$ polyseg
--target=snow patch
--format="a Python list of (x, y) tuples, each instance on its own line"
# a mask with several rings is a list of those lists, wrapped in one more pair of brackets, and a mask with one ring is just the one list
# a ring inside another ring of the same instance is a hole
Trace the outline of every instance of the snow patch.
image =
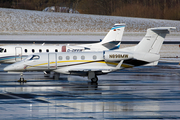
[(169, 20), (149, 19), (142, 18), (122, 17), (112, 16), (94, 15), (80, 14), (58, 13), (53, 13), (38, 11), (22, 10), (14, 9), (10, 9), (0, 8), (0, 27), (1, 25), (0, 31), (2, 35), (3, 31), (5, 33), (12, 32), (16, 33), (23, 32), (36, 32), (46, 33), (57, 32), (55, 33), (64, 32), (73, 33), (102, 32), (108, 32), (112, 26), (116, 23), (126, 23), (126, 26), (125, 31), (128, 32), (146, 32), (147, 28), (158, 27), (177, 27), (176, 32), (180, 32), (180, 21)]

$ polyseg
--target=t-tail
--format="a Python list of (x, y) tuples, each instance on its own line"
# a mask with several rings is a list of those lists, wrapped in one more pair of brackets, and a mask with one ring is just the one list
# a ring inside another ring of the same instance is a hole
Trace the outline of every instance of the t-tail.
[(146, 34), (145, 36), (135, 48), (135, 51), (138, 52), (145, 52), (157, 54), (159, 53), (164, 40), (167, 34), (169, 34), (171, 29), (177, 29), (174, 27), (158, 27), (156, 28), (150, 28), (148, 29)]
[[(157, 60), (147, 65), (157, 65), (160, 57), (159, 53), (162, 46), (164, 40), (167, 34), (169, 34), (172, 29), (177, 29), (174, 27), (158, 27), (156, 28), (150, 28), (148, 29), (146, 34), (144, 38), (140, 41), (138, 45), (135, 46), (134, 51), (137, 53), (145, 53), (142, 57), (141, 55), (141, 59), (146, 60), (156, 59), (156, 55), (157, 56)], [(154, 56), (155, 57), (150, 57), (150, 56)], [(158, 57), (159, 55), (159, 58)]]

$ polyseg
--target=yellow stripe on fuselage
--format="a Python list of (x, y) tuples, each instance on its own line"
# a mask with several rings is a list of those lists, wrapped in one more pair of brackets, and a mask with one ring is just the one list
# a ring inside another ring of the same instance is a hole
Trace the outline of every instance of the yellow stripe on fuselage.
[[(63, 63), (74, 62), (78, 63), (76, 62), (88, 63), (92, 63), (93, 62), (106, 64), (115, 65), (115, 66), (119, 64), (118, 63), (110, 62), (101, 61), (97, 61), (83, 60), (70, 60), (66, 61), (57, 61), (58, 64), (59, 63)], [(34, 65), (32, 66), (28, 66), (27, 68), (35, 67), (45, 65), (47, 65), (49, 63), (43, 63), (41, 64)], [(134, 66), (123, 64), (122, 63), (121, 67), (128, 68), (130, 68)], [(49, 64), (53, 64), (57, 63), (55, 62), (50, 62)]]
[[(118, 63), (109, 62), (101, 61), (96, 61), (82, 60), (71, 60), (67, 61), (60, 61), (56, 62), (59, 63), (72, 62), (89, 62), (90, 64), (90, 62), (103, 63), (114, 65), (118, 65)], [(55, 62), (54, 61), (54, 63), (55, 63)]]
[[(99, 63), (103, 63), (106, 64), (104, 63), (114, 65), (118, 65), (118, 63), (109, 62), (101, 61), (96, 61), (82, 60), (69, 60), (67, 61), (57, 61), (57, 62), (58, 63), (62, 63), (73, 62), (77, 62), (75, 63), (80, 62), (89, 63), (94, 62)], [(45, 65), (47, 65), (49, 63), (43, 63), (41, 64), (34, 65), (32, 66), (28, 66), (27, 68), (35, 67)], [(52, 64), (57, 63), (55, 62), (51, 62), (49, 64)]]
[(121, 67), (128, 68), (132, 68), (134, 66), (132, 65), (122, 64)]
[(32, 66), (28, 66), (27, 68), (35, 67), (45, 65), (49, 63), (43, 63), (41, 64), (34, 65)]
[[(93, 62), (95, 61), (85, 60), (70, 60), (66, 61), (57, 61), (57, 63), (61, 63), (72, 62)], [(54, 61), (53, 63), (55, 63)]]

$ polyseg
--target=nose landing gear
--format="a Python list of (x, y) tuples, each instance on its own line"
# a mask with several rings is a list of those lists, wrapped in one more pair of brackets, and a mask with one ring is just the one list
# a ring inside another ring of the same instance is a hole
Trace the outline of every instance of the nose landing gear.
[(19, 78), (18, 82), (23, 83), (27, 81), (25, 80), (24, 79), (23, 74), (20, 74), (20, 80)]

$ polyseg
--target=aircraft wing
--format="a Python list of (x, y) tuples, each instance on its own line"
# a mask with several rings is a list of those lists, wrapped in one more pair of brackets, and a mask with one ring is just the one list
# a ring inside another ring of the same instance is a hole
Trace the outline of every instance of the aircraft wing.
[(98, 72), (107, 73), (113, 71), (110, 69), (71, 69), (73, 70), (69, 70), (69, 72), (90, 72), (88, 71)]
[(114, 50), (119, 48), (120, 46), (120, 42), (118, 41), (110, 41), (112, 42), (108, 42), (103, 44), (102, 45), (111, 50)]
[(100, 74), (106, 74), (110, 72), (117, 71), (115, 70), (120, 69), (123, 62), (123, 61), (122, 59), (114, 69), (102, 69), (104, 68), (98, 69), (73, 69), (67, 70), (72, 74), (85, 74), (91, 71), (91, 72), (95, 72), (97, 75)]
[(116, 67), (113, 68), (115, 69), (107, 69), (103, 68), (99, 69), (73, 69), (67, 70), (70, 72), (90, 72), (88, 71), (99, 72), (106, 73), (114, 71), (121, 68), (121, 66), (124, 60), (121, 60)]

